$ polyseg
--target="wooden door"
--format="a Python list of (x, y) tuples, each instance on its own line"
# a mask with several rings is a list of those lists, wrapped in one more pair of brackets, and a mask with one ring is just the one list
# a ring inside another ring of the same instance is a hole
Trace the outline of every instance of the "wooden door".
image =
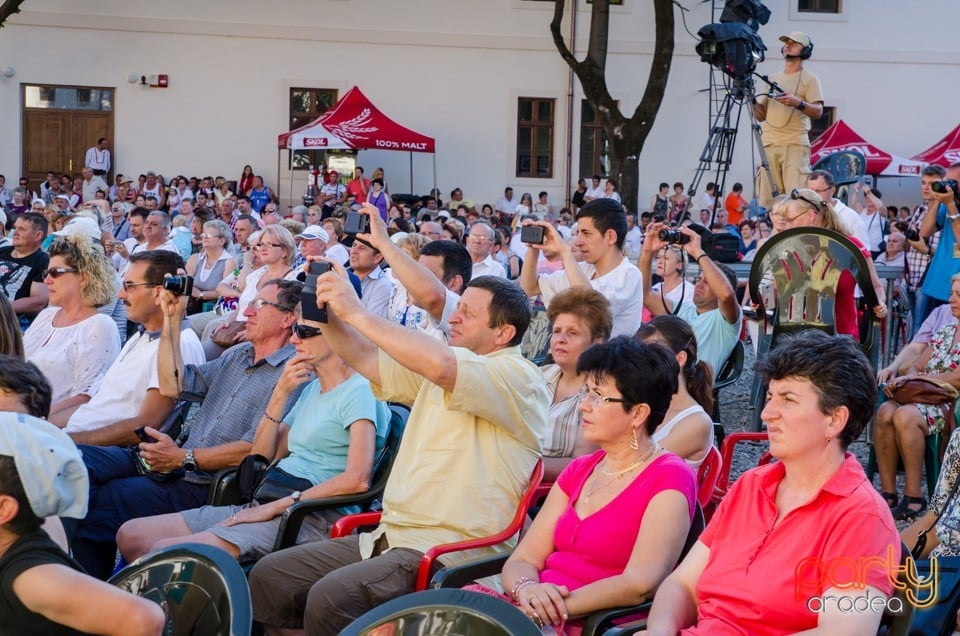
[(114, 124), (113, 111), (113, 88), (22, 85), (22, 172), (29, 180), (30, 188), (37, 192), (48, 171), (75, 176), (80, 176), (86, 150), (97, 143), (98, 138), (105, 137), (111, 141), (111, 173), (106, 178), (111, 184), (116, 162), (112, 148)]

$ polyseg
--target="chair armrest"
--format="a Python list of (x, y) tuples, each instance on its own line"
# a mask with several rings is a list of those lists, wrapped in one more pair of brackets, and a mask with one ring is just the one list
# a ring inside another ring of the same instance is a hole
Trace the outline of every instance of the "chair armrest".
[(365, 512), (341, 517), (334, 525), (331, 529), (330, 535), (330, 539), (345, 537), (361, 526), (379, 524), (381, 517), (381, 512)]
[(436, 573), (430, 581), (430, 588), (459, 588), (472, 583), (478, 579), (499, 574), (509, 556), (508, 552), (482, 558), (454, 566), (445, 567)]
[(209, 489), (207, 499), (207, 505), (219, 506), (230, 505), (238, 505), (243, 503), (240, 499), (240, 495), (235, 482), (237, 469), (235, 466), (218, 471), (214, 476)]
[(631, 636), (636, 634), (645, 629), (646, 629), (646, 619), (633, 621), (615, 626), (603, 632), (603, 636)]
[(348, 506), (367, 506), (370, 502), (372, 495), (368, 490), (367, 492), (344, 495), (339, 495), (309, 500), (303, 500), (290, 506), (282, 515), (273, 549), (275, 551), (294, 546), (305, 518), (309, 514), (321, 510), (340, 508)]
[[(637, 627), (645, 624), (647, 615), (652, 607), (652, 601), (647, 601), (641, 604), (601, 610), (591, 613), (586, 617), (582, 631), (582, 636), (607, 636), (614, 632), (608, 631), (612, 628), (632, 626)], [(620, 626), (614, 626), (612, 621), (617, 619), (631, 616), (637, 614), (643, 614), (643, 617)], [(617, 633), (634, 633), (630, 632), (615, 632)]]
[(426, 589), (430, 576), (430, 570), (439, 556), (449, 553), (497, 545), (506, 541), (519, 532), (519, 528), (516, 528), (512, 526), (496, 534), (476, 539), (472, 539), (434, 546), (428, 550), (421, 559), (418, 574), (416, 589), (418, 591)]

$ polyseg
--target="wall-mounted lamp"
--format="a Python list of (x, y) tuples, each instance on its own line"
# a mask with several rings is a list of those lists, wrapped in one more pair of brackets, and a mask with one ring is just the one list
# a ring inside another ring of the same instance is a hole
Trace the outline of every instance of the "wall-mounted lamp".
[(146, 76), (135, 72), (130, 72), (127, 76), (127, 81), (131, 84), (139, 84), (142, 86), (147, 86), (147, 80)]
[(11, 78), (15, 76), (15, 69), (11, 66), (4, 66), (0, 71), (0, 75), (6, 78)]

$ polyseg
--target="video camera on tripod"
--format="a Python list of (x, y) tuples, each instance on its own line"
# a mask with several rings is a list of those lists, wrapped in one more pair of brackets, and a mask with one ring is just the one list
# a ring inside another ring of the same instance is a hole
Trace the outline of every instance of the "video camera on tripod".
[(770, 17), (770, 10), (758, 0), (728, 0), (720, 17), (720, 22), (706, 25), (699, 30), (697, 35), (701, 40), (695, 48), (702, 61), (707, 62), (740, 83), (752, 83), (751, 77), (758, 63), (764, 61), (766, 47), (757, 32), (760, 25), (766, 24)]

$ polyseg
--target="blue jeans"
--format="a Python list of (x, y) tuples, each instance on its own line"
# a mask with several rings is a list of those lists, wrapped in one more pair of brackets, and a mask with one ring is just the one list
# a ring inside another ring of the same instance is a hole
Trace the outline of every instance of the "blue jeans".
[(133, 450), (129, 448), (80, 445), (80, 449), (89, 474), (90, 484), (90, 498), (86, 518), (79, 520), (64, 520), (71, 542), (74, 558), (92, 575), (105, 580), (112, 571), (116, 549), (115, 538), (120, 525), (129, 519), (176, 512), (201, 506), (206, 502), (208, 486), (186, 482), (179, 478), (161, 482), (139, 475)]

